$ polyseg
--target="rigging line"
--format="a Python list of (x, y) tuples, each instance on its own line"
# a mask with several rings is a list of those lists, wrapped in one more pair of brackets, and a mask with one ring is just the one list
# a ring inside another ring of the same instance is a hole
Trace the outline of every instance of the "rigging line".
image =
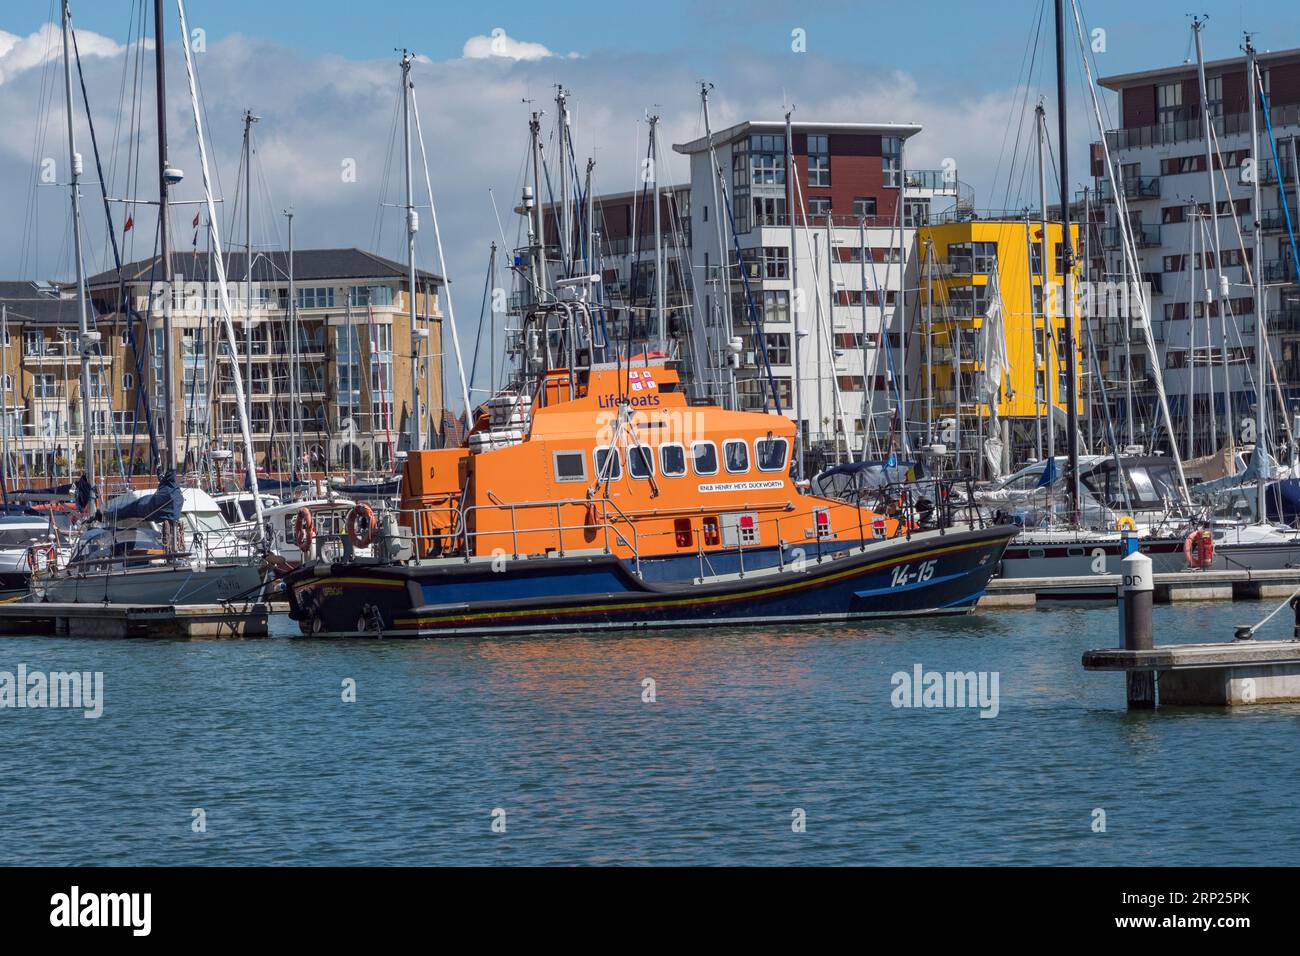
[[(46, 32), (46, 46), (43, 52), (30, 164), (29, 190), (23, 232), (29, 241), (23, 244), (19, 262), (19, 275), (39, 275), (39, 252), (40, 218), (37, 214), (40, 173), (50, 121), (54, 89), (52, 78), (56, 60), (53, 55), (55, 30)], [(60, 18), (54, 13), (55, 3), (51, 0), (47, 22), (54, 23)]]
[[(107, 225), (106, 232), (111, 243), (115, 268), (118, 273), (118, 295), (126, 320), (128, 335), (128, 345), (135, 357), (138, 380), (137, 395), (137, 408), (144, 379), (141, 349), (137, 348), (133, 327), (132, 317), (135, 312), (131, 304), (121, 257), (116, 237), (111, 207), (108, 196), (108, 186), (104, 176), (97, 138), (79, 53), (76, 30), (72, 29), (70, 34), (86, 116)], [(151, 447), (156, 456), (156, 435), (148, 402), (144, 406), (144, 415)], [(131, 450), (134, 455), (135, 432), (134, 427)]]
[[(410, 86), (411, 99), (424, 172), (431, 219), (433, 224), (435, 241), (444, 284), (443, 291), (447, 301), (448, 317), (462, 390), (462, 396), (467, 420), (471, 413), (468, 382), (466, 378), (455, 318), (453, 299), (443, 247), (435, 202), (432, 190), (427, 154), (425, 148), (414, 82)], [(431, 316), (426, 316), (426, 326), (432, 326)], [(433, 396), (426, 396), (429, 405), (433, 403)], [(429, 338), (430, 353), (432, 351), (432, 334)], [(417, 290), (411, 289), (410, 295), (415, 296)]]
[[(1039, 0), (1039, 15), (1035, 25), (1028, 32), (1020, 66), (1017, 75), (1017, 81), (1025, 76), (1024, 99), (1028, 96), (1028, 81), (1032, 74), (1032, 64), (1031, 53), (1036, 58), (1039, 32), (1041, 28), (1042, 12), (1046, 0)], [(994, 190), (1001, 173), (1002, 158), (1005, 154), (1007, 131), (1012, 126), (1011, 117), (1015, 112), (1015, 97), (1008, 112), (1008, 123), (1004, 127), (1002, 140), (999, 151), (999, 157), (991, 180), (994, 184)], [(1013, 150), (1011, 166), (1008, 172), (1008, 192), (1010, 187), (1011, 173), (1015, 165), (1016, 150)], [(1025, 72), (1027, 60), (1030, 64), (1029, 73)], [(1018, 126), (1016, 143), (1020, 142)], [(1025, 106), (1021, 105), (1021, 112), (1023, 116)]]

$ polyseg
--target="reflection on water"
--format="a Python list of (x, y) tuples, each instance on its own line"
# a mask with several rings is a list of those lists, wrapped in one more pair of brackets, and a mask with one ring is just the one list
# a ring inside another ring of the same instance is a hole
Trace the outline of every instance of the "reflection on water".
[[(1294, 863), (1300, 827), (1285, 798), (1295, 780), (1300, 705), (1128, 714), (1123, 709), (1123, 676), (1082, 672), (1082, 651), (1116, 642), (1115, 608), (1078, 605), (954, 618), (793, 627), (430, 641), (341, 642), (287, 639), (293, 624), (277, 619), (272, 640), (177, 642), (0, 637), (0, 668), (103, 670), (106, 712), (94, 722), (73, 711), (1, 710), (6, 747), (0, 748), (0, 838), (11, 862), (200, 863), (1067, 863), (1241, 863), (1240, 846), (1262, 841), (1275, 849), (1267, 862)], [(894, 709), (891, 675), (922, 669), (999, 674), (999, 716), (982, 720), (974, 709)], [(1209, 604), (1156, 608), (1157, 639), (1229, 639), (1233, 624), (1262, 617), (1268, 606)], [(507, 833), (490, 832), (494, 807), (507, 811)], [(191, 832), (191, 811), (207, 812), (208, 832)], [(796, 807), (808, 817), (805, 834), (790, 830)], [(1097, 808), (1106, 810), (1106, 833), (1091, 830)], [(355, 681), (356, 703), (341, 699), (347, 681)]]

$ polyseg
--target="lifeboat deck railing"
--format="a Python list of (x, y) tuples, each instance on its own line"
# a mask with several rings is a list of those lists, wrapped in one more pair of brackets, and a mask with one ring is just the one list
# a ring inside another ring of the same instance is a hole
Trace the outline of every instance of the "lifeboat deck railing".
[[(444, 542), (443, 553), (450, 555), (460, 551), (467, 563), (478, 549), (474, 546), (485, 538), (509, 536), (511, 556), (517, 560), (520, 556), (520, 535), (555, 534), (555, 553), (562, 557), (570, 551), (565, 535), (582, 534), (603, 534), (603, 552), (613, 554), (615, 544), (631, 551), (635, 572), (640, 575), (640, 544), (635, 524), (613, 501), (602, 498), (569, 499), (515, 502), (494, 501), (485, 505), (473, 505), (463, 509), (448, 506), (400, 510), (401, 517), (410, 515), (414, 539), (421, 547)], [(506, 512), (510, 519), (510, 528), (470, 529), (471, 519), (481, 512)], [(554, 508), (555, 522), (520, 526), (519, 512)], [(589, 512), (580, 523), (564, 520), (564, 507), (582, 507)], [(424, 532), (438, 516), (450, 519), (440, 523), (444, 531), (433, 533)]]

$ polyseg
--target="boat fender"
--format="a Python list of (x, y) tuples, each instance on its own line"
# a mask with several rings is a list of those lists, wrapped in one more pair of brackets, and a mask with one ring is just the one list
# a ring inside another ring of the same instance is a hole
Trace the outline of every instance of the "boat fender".
[(360, 549), (369, 547), (373, 542), (375, 536), (376, 522), (374, 511), (370, 505), (363, 502), (358, 504), (352, 508), (348, 515), (346, 526), (349, 539), (354, 547)]
[(310, 510), (306, 507), (299, 509), (295, 520), (294, 531), (295, 543), (304, 558), (309, 556), (311, 548), (315, 535), (314, 520)]

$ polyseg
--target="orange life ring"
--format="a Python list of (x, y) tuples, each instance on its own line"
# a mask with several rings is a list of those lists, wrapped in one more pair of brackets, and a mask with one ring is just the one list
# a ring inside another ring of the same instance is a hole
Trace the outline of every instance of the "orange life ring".
[(1212, 533), (1205, 529), (1199, 529), (1190, 533), (1184, 541), (1183, 549), (1188, 568), (1208, 569), (1212, 564), (1214, 559), (1214, 542)]
[(310, 510), (305, 507), (299, 509), (296, 517), (294, 539), (296, 546), (305, 558), (309, 554), (315, 535), (314, 519)]
[[(346, 526), (348, 537), (355, 548), (368, 548), (374, 540), (376, 519), (374, 512), (370, 505), (365, 503), (360, 503), (353, 507), (348, 515)], [(358, 531), (358, 520), (364, 517), (365, 521), (365, 527), (364, 534)]]

